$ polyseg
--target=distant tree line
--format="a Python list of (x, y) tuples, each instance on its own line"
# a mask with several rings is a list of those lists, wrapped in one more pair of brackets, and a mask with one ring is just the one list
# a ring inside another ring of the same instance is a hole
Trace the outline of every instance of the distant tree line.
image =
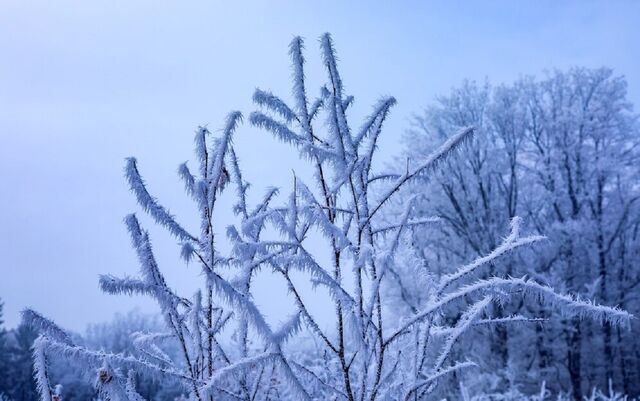
[[(38, 335), (36, 330), (25, 324), (20, 324), (16, 329), (8, 330), (3, 327), (2, 312), (2, 304), (0, 301), (0, 401), (35, 401), (39, 399), (36, 383), (33, 377), (32, 346)], [(80, 343), (102, 351), (136, 355), (138, 351), (133, 344), (131, 337), (135, 334), (160, 329), (161, 323), (157, 316), (143, 314), (134, 310), (124, 314), (117, 314), (111, 321), (89, 325), (83, 335), (73, 334), (74, 339)], [(94, 371), (83, 371), (82, 367), (62, 361), (52, 361), (50, 374), (63, 388), (65, 401), (83, 401), (98, 400), (98, 392), (85, 378), (95, 376)], [(182, 393), (178, 385), (170, 381), (161, 382), (139, 377), (137, 382), (140, 393), (150, 400), (159, 401), (172, 401), (181, 397)], [(176, 352), (170, 345), (167, 352)]]

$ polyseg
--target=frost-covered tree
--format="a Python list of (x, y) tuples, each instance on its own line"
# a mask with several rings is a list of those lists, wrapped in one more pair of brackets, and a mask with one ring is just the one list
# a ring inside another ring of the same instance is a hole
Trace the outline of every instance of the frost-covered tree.
[[(528, 275), (557, 288), (637, 313), (639, 307), (636, 296), (640, 271), (637, 265), (640, 212), (638, 185), (639, 129), (626, 97), (626, 83), (607, 69), (574, 69), (567, 72), (553, 72), (543, 79), (525, 78), (513, 84), (493, 88), (468, 82), (444, 97), (414, 120), (414, 125), (407, 136), (409, 157), (415, 158), (449, 135), (456, 127), (474, 125), (479, 133), (429, 181), (417, 183), (411, 190), (426, 193), (417, 207), (422, 215), (437, 214), (445, 223), (414, 235), (413, 240), (418, 247), (430, 251), (421, 255), (423, 262), (446, 275), (451, 265), (486, 252), (502, 234), (501, 225), (515, 215), (525, 216), (531, 231), (548, 236), (549, 241), (535, 253), (527, 253), (525, 258), (504, 258), (489, 269), (509, 275)], [(499, 330), (464, 346), (469, 347), (490, 343), (495, 353), (482, 359), (492, 368), (514, 366), (502, 377), (515, 379), (514, 384), (536, 386), (545, 380), (551, 390), (572, 390), (577, 400), (592, 387), (606, 388), (610, 378), (617, 390), (638, 395), (638, 343), (631, 331), (574, 319), (555, 319), (547, 324)], [(501, 313), (520, 313), (530, 316), (550, 317), (552, 313), (543, 305), (523, 304), (516, 300), (503, 306)]]
[[(139, 375), (174, 381), (193, 400), (311, 400), (414, 400), (430, 398), (442, 378), (475, 365), (469, 356), (452, 352), (457, 342), (475, 327), (527, 322), (523, 316), (493, 317), (492, 308), (516, 297), (535, 304), (543, 303), (565, 316), (587, 317), (616, 327), (628, 324), (628, 312), (561, 294), (530, 279), (496, 275), (482, 279), (477, 275), (506, 254), (544, 239), (541, 235), (527, 236), (521, 232), (521, 220), (514, 216), (508, 223), (511, 232), (492, 248), (440, 277), (421, 271), (423, 302), (401, 319), (393, 318), (394, 311), (387, 308), (383, 287), (395, 283), (401, 265), (418, 262), (407, 236), (437, 222), (435, 217), (415, 217), (415, 198), (407, 200), (393, 222), (386, 211), (404, 187), (417, 179), (432, 176), (475, 133), (472, 127), (464, 127), (419, 159), (408, 163), (399, 171), (379, 173), (375, 168), (378, 140), (395, 99), (382, 97), (357, 129), (350, 124), (348, 110), (354, 99), (345, 93), (331, 37), (327, 33), (319, 41), (327, 79), (317, 99), (309, 101), (304, 70), (303, 40), (295, 37), (290, 46), (293, 75), (292, 104), (268, 91), (257, 89), (253, 98), (260, 110), (250, 114), (249, 122), (295, 148), (315, 171), (310, 180), (294, 175), (284, 202), (278, 206), (278, 191), (271, 188), (257, 205), (248, 204), (248, 184), (243, 177), (232, 138), (242, 118), (239, 112), (230, 113), (220, 136), (214, 139), (205, 127), (196, 132), (197, 169), (193, 171), (184, 164), (178, 169), (187, 193), (194, 199), (201, 223), (197, 233), (182, 226), (149, 192), (134, 158), (127, 159), (125, 171), (131, 189), (144, 211), (176, 238), (183, 258), (200, 265), (204, 279), (203, 287), (187, 298), (178, 294), (167, 284), (152, 249), (150, 237), (134, 214), (125, 219), (140, 266), (140, 277), (101, 276), (100, 285), (107, 293), (152, 296), (160, 306), (166, 327), (159, 333), (137, 333), (132, 340), (141, 352), (136, 356), (90, 350), (74, 343), (66, 332), (34, 311), (25, 311), (24, 318), (42, 331), (33, 349), (37, 380), (43, 401), (50, 401), (59, 396), (47, 369), (47, 358), (65, 358), (89, 371), (102, 398), (112, 400), (142, 400), (134, 379)], [(259, 270), (270, 272), (285, 282), (295, 313), (283, 324), (273, 328), (252, 298), (254, 278)], [(235, 189), (237, 222), (225, 231), (232, 251), (224, 255), (217, 246), (219, 239), (214, 226), (220, 194), (230, 187)], [(335, 312), (332, 330), (320, 326), (299, 281), (301, 277), (328, 294), (320, 307)], [(292, 351), (288, 343), (302, 331), (316, 341), (317, 346), (302, 353)], [(165, 342), (177, 343), (180, 353), (174, 359), (162, 350)], [(226, 341), (223, 335), (225, 326), (234, 332), (233, 341)], [(442, 319), (446, 311), (458, 311), (456, 320)]]

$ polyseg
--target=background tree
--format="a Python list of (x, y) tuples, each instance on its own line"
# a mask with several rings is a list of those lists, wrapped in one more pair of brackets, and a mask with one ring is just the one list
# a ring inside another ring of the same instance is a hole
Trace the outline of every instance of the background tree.
[(38, 399), (38, 395), (35, 381), (33, 375), (32, 352), (31, 348), (38, 335), (37, 331), (28, 324), (22, 323), (14, 330), (14, 341), (12, 347), (10, 364), (11, 388), (8, 394), (13, 401), (33, 401)]
[(0, 298), (0, 373), (0, 383), (0, 395), (2, 394), (9, 395), (9, 388), (11, 380), (9, 374), (10, 363), (9, 356), (10, 355), (9, 351), (7, 331), (4, 327), (3, 312), (4, 304)]
[[(638, 205), (638, 147), (640, 140), (636, 119), (626, 98), (626, 83), (607, 69), (574, 69), (567, 72), (554, 72), (541, 80), (525, 78), (512, 85), (493, 88), (467, 82), (416, 118), (407, 138), (410, 158), (418, 157), (457, 127), (475, 124), (479, 134), (433, 180), (419, 184), (413, 190), (427, 193), (418, 206), (427, 213), (435, 209), (446, 223), (414, 236), (419, 247), (428, 247), (429, 252), (423, 254), (424, 262), (432, 266), (446, 266), (480, 253), (501, 235), (498, 227), (515, 214), (524, 215), (532, 231), (546, 234), (550, 240), (540, 252), (528, 253), (526, 258), (505, 258), (491, 267), (508, 275), (529, 275), (547, 284), (638, 313), (638, 303), (634, 295), (640, 274), (637, 264), (638, 247), (637, 229), (640, 216)], [(629, 336), (630, 332), (575, 319), (565, 319), (541, 326), (519, 327), (507, 336), (499, 331), (485, 337), (494, 351), (484, 358), (496, 366), (517, 366), (521, 369), (504, 370), (504, 384), (536, 384), (544, 380), (554, 389), (572, 390), (577, 400), (592, 387), (606, 387), (609, 378), (620, 391), (638, 395), (638, 341)], [(547, 317), (551, 314), (543, 308), (516, 302), (503, 305), (503, 314), (520, 313)], [(514, 372), (532, 372), (528, 378)]]

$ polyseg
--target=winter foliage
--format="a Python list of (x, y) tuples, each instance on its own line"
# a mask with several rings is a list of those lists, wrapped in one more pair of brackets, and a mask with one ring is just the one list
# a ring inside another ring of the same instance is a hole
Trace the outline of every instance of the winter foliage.
[[(94, 386), (102, 399), (117, 401), (143, 401), (136, 387), (136, 376), (176, 381), (190, 400), (417, 400), (430, 398), (443, 379), (478, 365), (471, 357), (452, 350), (475, 327), (540, 322), (520, 315), (496, 316), (491, 311), (516, 298), (535, 305), (544, 304), (562, 316), (596, 320), (617, 327), (628, 327), (631, 316), (625, 311), (561, 293), (530, 278), (483, 274), (495, 263), (524, 247), (543, 247), (544, 236), (524, 234), (520, 218), (511, 216), (509, 233), (499, 243), (440, 276), (422, 269), (420, 300), (409, 315), (393, 319), (385, 288), (401, 285), (397, 277), (410, 263), (421, 263), (409, 238), (430, 226), (442, 223), (439, 218), (419, 215), (412, 198), (400, 212), (393, 206), (405, 187), (419, 180), (428, 180), (438, 172), (447, 173), (447, 162), (475, 136), (475, 127), (461, 127), (424, 157), (406, 164), (406, 170), (381, 174), (374, 169), (377, 142), (396, 99), (386, 97), (377, 102), (359, 129), (352, 126), (347, 111), (354, 98), (346, 95), (331, 36), (325, 33), (319, 43), (327, 78), (317, 100), (309, 100), (305, 76), (302, 38), (295, 38), (290, 45), (293, 84), (291, 104), (269, 91), (257, 89), (253, 98), (258, 109), (249, 115), (248, 122), (292, 147), (315, 169), (311, 182), (294, 175), (282, 205), (276, 189), (269, 189), (261, 202), (249, 205), (248, 189), (232, 139), (242, 121), (241, 112), (230, 112), (219, 136), (215, 137), (205, 128), (198, 128), (195, 139), (197, 167), (193, 172), (185, 163), (178, 170), (187, 194), (193, 198), (200, 221), (199, 231), (190, 233), (148, 190), (134, 157), (126, 160), (125, 177), (142, 210), (174, 236), (184, 261), (199, 264), (204, 283), (189, 297), (178, 294), (169, 286), (155, 257), (150, 236), (133, 213), (124, 219), (140, 266), (136, 277), (101, 276), (101, 289), (110, 294), (151, 296), (160, 307), (164, 324), (160, 332), (134, 333), (132, 341), (140, 353), (111, 353), (76, 344), (64, 330), (32, 310), (26, 310), (23, 318), (41, 333), (33, 348), (35, 375), (42, 401), (53, 401), (65, 396), (52, 380), (48, 370), (49, 360), (62, 358), (91, 373)], [(259, 270), (270, 271), (284, 282), (296, 312), (278, 327), (271, 327), (252, 295), (253, 280)], [(225, 231), (232, 252), (222, 255), (213, 223), (220, 212), (219, 195), (232, 188), (235, 193), (237, 222)], [(296, 278), (302, 275), (329, 295), (321, 306), (336, 312), (330, 331), (319, 325)], [(300, 335), (309, 335), (317, 344), (302, 356), (288, 345)], [(323, 239), (325, 256), (309, 244), (316, 238)], [(176, 345), (177, 353), (169, 356), (164, 347), (168, 341)], [(233, 342), (223, 335), (233, 331)]]

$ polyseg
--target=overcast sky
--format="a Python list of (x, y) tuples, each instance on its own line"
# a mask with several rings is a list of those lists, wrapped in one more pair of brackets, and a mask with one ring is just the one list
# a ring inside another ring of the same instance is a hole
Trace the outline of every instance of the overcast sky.
[[(109, 320), (115, 312), (138, 307), (144, 311), (153, 311), (151, 304), (140, 299), (102, 295), (97, 286), (98, 273), (135, 274), (138, 267), (121, 219), (128, 213), (139, 211), (122, 178), (123, 158), (134, 154), (151, 189), (188, 227), (197, 228), (197, 218), (175, 175), (178, 164), (192, 157), (193, 131), (200, 124), (219, 129), (226, 113), (235, 108), (246, 115), (253, 110), (250, 99), (255, 87), (265, 88), (290, 99), (288, 44), (295, 34), (306, 38), (310, 81), (317, 84), (324, 75), (318, 64), (317, 37), (327, 31), (333, 33), (347, 90), (357, 98), (352, 118), (355, 125), (381, 95), (394, 95), (398, 100), (381, 145), (387, 161), (401, 150), (399, 139), (411, 115), (466, 78), (501, 83), (554, 68), (609, 66), (628, 79), (630, 100), (640, 105), (640, 1), (480, 1), (474, 2), (374, 1), (253, 1), (62, 1), (0, 0), (0, 296), (5, 304), (5, 318), (9, 328), (18, 324), (18, 311), (30, 305), (66, 327), (81, 331), (87, 323)], [(259, 193), (269, 185), (289, 186), (292, 169), (305, 170), (286, 147), (245, 124), (234, 139), (247, 177)], [(151, 231), (160, 261), (172, 286), (190, 296), (199, 277), (197, 266), (184, 267), (178, 259), (173, 239), (155, 227)], [(282, 300), (269, 294), (275, 284), (265, 279), (256, 297), (271, 319), (280, 314)], [(230, 218), (220, 215), (216, 230), (222, 233)]]

